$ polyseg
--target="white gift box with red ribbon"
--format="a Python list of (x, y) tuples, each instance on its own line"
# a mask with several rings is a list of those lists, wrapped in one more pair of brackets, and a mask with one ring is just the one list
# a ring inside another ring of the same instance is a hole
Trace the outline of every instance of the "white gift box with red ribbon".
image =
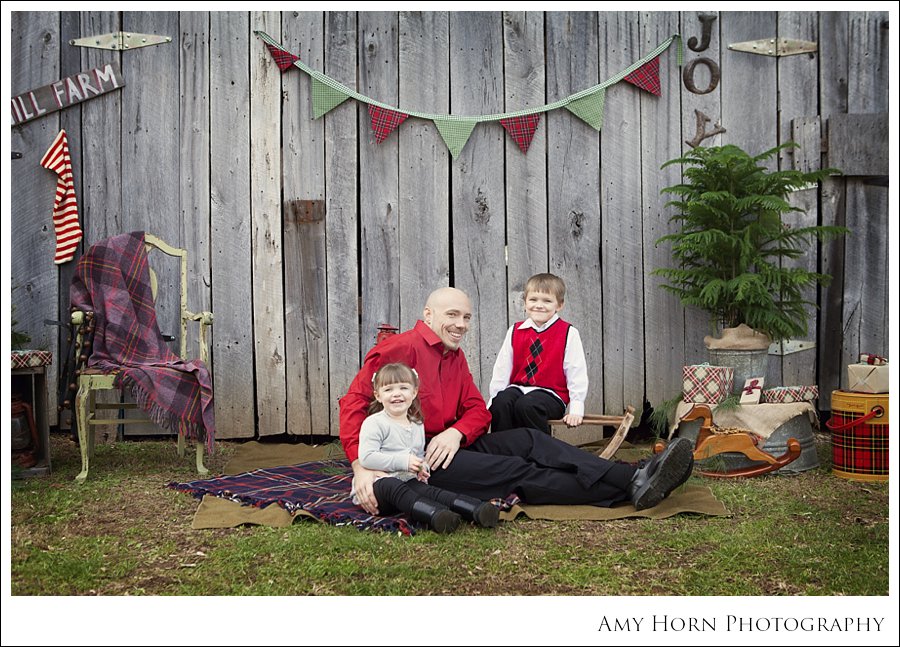
[(685, 402), (712, 404), (717, 404), (724, 400), (730, 393), (733, 382), (734, 371), (733, 367), (714, 366), (707, 364), (683, 366), (683, 398)]
[(847, 365), (848, 377), (848, 390), (852, 392), (879, 393), (887, 393), (889, 390), (889, 366), (886, 364), (877, 365), (865, 363), (851, 364)]
[(803, 385), (801, 386), (785, 386), (772, 388), (763, 390), (761, 400), (765, 403), (793, 403), (797, 402), (810, 401), (818, 399), (818, 385)]

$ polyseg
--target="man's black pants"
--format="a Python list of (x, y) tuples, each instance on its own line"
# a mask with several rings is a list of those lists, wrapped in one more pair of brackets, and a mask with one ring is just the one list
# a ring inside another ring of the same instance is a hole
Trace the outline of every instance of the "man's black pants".
[(460, 449), (447, 469), (438, 468), (432, 471), (429, 483), (434, 486), (482, 499), (502, 498), (516, 492), (528, 504), (589, 504), (606, 507), (628, 499), (627, 488), (636, 470), (634, 466), (608, 461), (534, 429), (518, 428), (484, 435), (471, 445)]

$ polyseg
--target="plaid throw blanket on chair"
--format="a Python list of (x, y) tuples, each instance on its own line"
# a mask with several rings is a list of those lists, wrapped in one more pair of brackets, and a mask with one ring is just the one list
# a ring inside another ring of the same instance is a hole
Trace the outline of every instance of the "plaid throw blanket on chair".
[(211, 376), (205, 364), (199, 360), (184, 361), (169, 349), (158, 327), (143, 232), (132, 232), (107, 239), (92, 246), (78, 262), (70, 291), (71, 306), (86, 312), (94, 312), (95, 332), (88, 367), (116, 373), (115, 384), (118, 388), (127, 387), (136, 401), (157, 424), (200, 441), (205, 439), (210, 453), (213, 449), (215, 426)]

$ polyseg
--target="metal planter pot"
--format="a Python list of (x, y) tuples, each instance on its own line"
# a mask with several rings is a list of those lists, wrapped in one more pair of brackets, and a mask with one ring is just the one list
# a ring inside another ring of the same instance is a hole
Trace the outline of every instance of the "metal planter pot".
[[(708, 349), (710, 364), (717, 366), (726, 366), (734, 368), (734, 380), (731, 392), (735, 394), (740, 393), (747, 379), (751, 378), (766, 377), (768, 366), (768, 349), (750, 350)], [(767, 379), (765, 384), (769, 384)]]

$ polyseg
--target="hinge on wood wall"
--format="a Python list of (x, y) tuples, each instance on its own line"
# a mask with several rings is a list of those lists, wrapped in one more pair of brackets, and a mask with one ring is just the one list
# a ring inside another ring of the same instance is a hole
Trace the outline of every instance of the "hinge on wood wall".
[(172, 42), (172, 37), (147, 34), (142, 34), (120, 31), (112, 33), (70, 40), (69, 45), (112, 50), (126, 50)]
[(769, 56), (787, 56), (805, 53), (817, 52), (817, 43), (813, 42), (794, 39), (782, 38), (769, 38), (759, 40), (736, 43), (727, 45), (729, 50), (739, 51)]

